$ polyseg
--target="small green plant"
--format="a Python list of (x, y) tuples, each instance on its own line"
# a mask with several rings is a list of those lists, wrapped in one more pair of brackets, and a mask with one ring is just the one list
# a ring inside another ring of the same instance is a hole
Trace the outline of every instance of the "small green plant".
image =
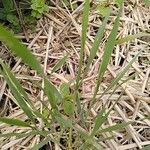
[(32, 12), (31, 12), (33, 17), (38, 18), (40, 18), (42, 14), (48, 11), (49, 9), (47, 5), (45, 4), (45, 0), (31, 0), (31, 4)]
[[(5, 79), (15, 99), (17, 104), (24, 112), (30, 121), (24, 121), (17, 119), (12, 118), (0, 117), (0, 122), (2, 122), (11, 125), (29, 128), (29, 133), (16, 133), (0, 134), (1, 137), (9, 137), (13, 136), (21, 138), (26, 137), (32, 135), (39, 135), (43, 138), (39, 143), (35, 145), (30, 149), (37, 150), (50, 141), (54, 142), (60, 147), (62, 146), (60, 142), (60, 138), (65, 133), (66, 137), (67, 149), (72, 150), (73, 148), (73, 143), (72, 139), (81, 141), (75, 145), (77, 149), (96, 149), (100, 150), (103, 149), (99, 142), (107, 139), (103, 139), (97, 140), (96, 135), (102, 136), (103, 133), (121, 129), (127, 126), (133, 122), (124, 122), (120, 123), (104, 128), (101, 127), (105, 122), (113, 107), (111, 107), (107, 112), (104, 105), (100, 111), (98, 111), (97, 115), (93, 120), (93, 124), (90, 133), (85, 126), (88, 126), (87, 121), (87, 116), (90, 115), (91, 108), (95, 104), (96, 100), (96, 96), (107, 68), (113, 50), (116, 44), (121, 43), (127, 42), (132, 39), (136, 38), (138, 36), (127, 37), (117, 40), (116, 39), (119, 26), (119, 21), (122, 9), (122, 5), (120, 5), (119, 11), (117, 16), (114, 22), (114, 24), (106, 43), (105, 44), (104, 52), (102, 61), (99, 67), (98, 76), (95, 88), (93, 97), (89, 105), (89, 109), (85, 111), (84, 109), (81, 104), (80, 94), (80, 86), (88, 71), (98, 50), (98, 48), (104, 34), (105, 28), (109, 18), (111, 11), (109, 10), (105, 16), (103, 22), (98, 31), (91, 49), (90, 54), (86, 66), (84, 66), (83, 62), (84, 50), (86, 41), (86, 37), (88, 26), (90, 6), (90, 0), (85, 0), (83, 13), (82, 28), (81, 45), (79, 66), (77, 74), (76, 80), (68, 83), (61, 84), (59, 88), (54, 86), (45, 74), (39, 62), (33, 54), (17, 39), (0, 24), (0, 40), (6, 44), (14, 54), (21, 58), (24, 63), (36, 71), (41, 76), (44, 83), (44, 88), (40, 87), (48, 98), (48, 100), (45, 105), (45, 102), (41, 101), (43, 108), (42, 112), (37, 109), (34, 105), (21, 85), (17, 79), (16, 80), (14, 73), (10, 69), (7, 64), (0, 60), (0, 73)], [(138, 52), (134, 57), (109, 85), (103, 94), (109, 90), (112, 89), (116, 90), (118, 86), (118, 83), (129, 69), (138, 56), (139, 54)], [(66, 62), (68, 55), (66, 55), (52, 68), (51, 74), (59, 69)], [(40, 120), (44, 124), (43, 128), (41, 130), (37, 122)], [(56, 125), (58, 124), (60, 128), (60, 132), (56, 131)], [(72, 84), (75, 84), (75, 88), (70, 89)], [(86, 111), (86, 117), (84, 113)], [(117, 102), (119, 99), (115, 101)]]
[(7, 21), (11, 24), (13, 24), (11, 25), (15, 27), (19, 26), (19, 21), (17, 17), (16, 12), (13, 1), (11, 0), (2, 0), (0, 7), (1, 7), (0, 10), (0, 20), (5, 21), (3, 22)]
[[(14, 0), (2, 0), (0, 4), (0, 22), (4, 24), (8, 24), (6, 25), (11, 28), (14, 32), (18, 32), (21, 31), (22, 26), (19, 25), (21, 25), (26, 26), (27, 24), (29, 28), (33, 23), (34, 21), (34, 27), (35, 25), (35, 21), (38, 21), (35, 19), (39, 19), (42, 15), (43, 14), (49, 10), (47, 5), (45, 4), (45, 0), (29, 0), (25, 1), (23, 0), (19, 2)], [(20, 19), (20, 15), (22, 16)], [(22, 19), (24, 20), (21, 20)], [(25, 24), (22, 24), (23, 23)]]

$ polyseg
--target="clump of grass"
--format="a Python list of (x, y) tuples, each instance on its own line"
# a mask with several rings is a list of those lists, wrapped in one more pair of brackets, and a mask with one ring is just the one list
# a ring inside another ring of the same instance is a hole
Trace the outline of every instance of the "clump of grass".
[[(137, 37), (138, 35), (132, 36), (117, 40), (116, 39), (118, 31), (123, 2), (119, 3), (120, 8), (117, 15), (112, 29), (105, 45), (102, 61), (99, 67), (98, 76), (93, 96), (89, 104), (88, 110), (84, 110), (81, 104), (80, 94), (80, 87), (89, 69), (90, 65), (92, 65), (93, 60), (96, 55), (100, 43), (104, 34), (106, 25), (110, 15), (111, 11), (109, 10), (106, 15), (101, 26), (100, 26), (96, 36), (92, 47), (90, 53), (86, 66), (84, 66), (83, 62), (84, 52), (86, 41), (86, 37), (88, 26), (90, 4), (90, 0), (85, 0), (83, 13), (82, 28), (81, 45), (79, 65), (75, 83), (75, 87), (71, 93), (69, 89), (72, 83), (71, 82), (61, 85), (60, 88), (54, 86), (45, 74), (39, 62), (33, 54), (17, 39), (0, 24), (0, 40), (6, 44), (14, 54), (21, 58), (24, 63), (36, 71), (42, 78), (44, 83), (44, 87), (40, 86), (41, 89), (48, 98), (47, 105), (41, 100), (43, 111), (39, 111), (34, 105), (26, 93), (24, 89), (17, 79), (15, 78), (15, 74), (12, 72), (7, 64), (5, 64), (3, 60), (0, 60), (1, 67), (0, 68), (0, 72), (6, 81), (18, 105), (23, 111), (26, 115), (30, 121), (26, 122), (22, 120), (12, 118), (0, 117), (0, 121), (7, 124), (22, 127), (29, 128), (29, 132), (25, 133), (16, 133), (0, 134), (1, 137), (9, 137), (13, 136), (21, 138), (32, 135), (38, 135), (42, 137), (40, 142), (32, 147), (31, 149), (39, 149), (44, 145), (51, 141), (63, 149), (63, 146), (60, 141), (65, 133), (65, 140), (64, 142), (69, 150), (72, 150), (75, 144), (77, 149), (103, 149), (99, 142), (108, 139), (103, 138), (98, 141), (96, 137), (97, 135), (101, 136), (103, 133), (110, 132), (124, 128), (133, 122), (122, 122), (115, 125), (110, 126), (106, 128), (102, 128), (102, 126), (105, 122), (110, 113), (115, 105), (119, 99), (116, 102), (109, 110), (106, 110), (105, 105), (102, 108), (97, 114), (94, 120), (93, 127), (89, 132), (86, 127), (88, 126), (87, 121), (88, 116), (96, 101), (97, 94), (111, 57), (113, 49), (114, 49), (116, 44), (126, 42)], [(120, 73), (112, 81), (105, 91), (102, 95), (104, 95), (108, 90), (113, 89), (112, 95), (118, 87), (118, 84), (121, 80), (124, 75), (129, 69), (138, 56), (139, 54), (138, 52), (134, 57)], [(51, 74), (59, 69), (63, 65), (67, 59), (68, 55), (66, 55), (55, 65), (51, 72)], [(56, 130), (56, 124), (60, 128), (60, 132)], [(42, 122), (43, 126), (39, 127), (39, 122)], [(87, 116), (85, 118), (84, 113), (86, 111)]]

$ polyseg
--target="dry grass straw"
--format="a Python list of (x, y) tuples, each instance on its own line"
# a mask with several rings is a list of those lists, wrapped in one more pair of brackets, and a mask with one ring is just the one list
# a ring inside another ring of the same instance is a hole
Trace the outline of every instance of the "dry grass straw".
[[(102, 84), (100, 92), (102, 92), (119, 71), (131, 58), (138, 50), (143, 49), (142, 55), (140, 55), (139, 60), (134, 63), (126, 75), (126, 78), (135, 72), (135, 78), (122, 85), (109, 100), (107, 107), (115, 102), (121, 92), (124, 91), (123, 95), (110, 114), (104, 127), (123, 121), (127, 122), (131, 120), (135, 122), (122, 130), (113, 132), (114, 139), (99, 143), (107, 150), (134, 150), (150, 144), (150, 123), (149, 119), (141, 120), (150, 114), (150, 108), (149, 103), (150, 97), (150, 50), (149, 43), (146, 38), (137, 39), (128, 43), (117, 46), (108, 68), (105, 78)], [(83, 5), (81, 5), (77, 8), (71, 10), (66, 7), (61, 8), (59, 5), (54, 2), (54, 7), (51, 7), (51, 12), (43, 16), (39, 21), (37, 27), (37, 32), (29, 35), (29, 42), (24, 43), (34, 52), (32, 53), (37, 56), (44, 68), (44, 71), (49, 75), (52, 66), (62, 57), (65, 52), (69, 52), (69, 58), (65, 66), (59, 70), (50, 78), (56, 86), (63, 82), (67, 82), (71, 79), (75, 79), (79, 56), (81, 29), (81, 12)], [(135, 34), (150, 28), (150, 15), (149, 17), (150, 8), (144, 6), (141, 1), (137, 0), (126, 2), (124, 8), (124, 13), (121, 19), (121, 25), (119, 33), (120, 37), (130, 34)], [(34, 71), (30, 70), (20, 63), (18, 59), (12, 69), (17, 75), (16, 77), (20, 80), (25, 88), (29, 91), (29, 95), (37, 107), (41, 107), (40, 103), (35, 100), (41, 97), (41, 99), (46, 100), (41, 90), (33, 86), (31, 81), (41, 81), (41, 79)], [(83, 91), (82, 96), (83, 100), (82, 105), (86, 108), (93, 93), (93, 89), (97, 75), (98, 66), (100, 62), (104, 46), (102, 42), (99, 48), (99, 50), (93, 64), (88, 73), (86, 79), (83, 80), (83, 86), (81, 87)], [(7, 88), (5, 83), (1, 78), (0, 83), (0, 102), (3, 103), (5, 97), (5, 102), (0, 109), (0, 114), (4, 116), (9, 112), (8, 116), (19, 118), (24, 120), (26, 118), (21, 110), (14, 106), (12, 102), (14, 99)], [(39, 137), (30, 136), (18, 140), (11, 138), (10, 139), (0, 138), (0, 146), (2, 150), (10, 149), (11, 150), (27, 149), (40, 140)], [(86, 44), (84, 62), (87, 59), (96, 31), (101, 23), (101, 18), (95, 9), (92, 9), (90, 15), (90, 24), (88, 34), (88, 41)], [(108, 93), (101, 98), (97, 94), (97, 102), (92, 110), (92, 115), (89, 120), (96, 116), (98, 108), (103, 105), (110, 95), (112, 93)], [(1, 132), (6, 133), (10, 131), (23, 132), (29, 129), (21, 129), (1, 124), (0, 126)], [(112, 27), (112, 21), (107, 26), (107, 31), (104, 36), (103, 41), (107, 40), (108, 34)], [(27, 38), (23, 33), (16, 37), (23, 39)], [(103, 135), (106, 139), (111, 136), (110, 132)], [(54, 150), (60, 150), (59, 146), (55, 143)], [(114, 20), (115, 16), (111, 16), (111, 20)], [(73, 5), (76, 1), (70, 1)], [(93, 8), (96, 8), (93, 1)], [(90, 127), (92, 127), (92, 123), (89, 123)], [(142, 119), (138, 122), (137, 118)], [(1, 57), (5, 57), (3, 53)], [(9, 107), (9, 111), (5, 109)], [(116, 9), (114, 8), (114, 14)]]

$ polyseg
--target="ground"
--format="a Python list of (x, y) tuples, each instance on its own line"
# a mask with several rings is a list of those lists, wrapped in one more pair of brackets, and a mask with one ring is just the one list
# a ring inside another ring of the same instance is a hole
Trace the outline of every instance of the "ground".
[[(109, 99), (106, 107), (109, 108), (119, 97), (121, 95), (120, 99), (113, 109), (103, 127), (105, 127), (124, 121), (126, 122), (131, 121), (135, 121), (124, 129), (113, 132), (114, 139), (108, 140), (99, 143), (104, 147), (105, 150), (137, 150), (146, 145), (150, 145), (150, 119), (143, 119), (144, 117), (149, 116), (150, 112), (150, 41), (150, 37), (142, 37), (123, 44), (117, 45), (114, 51), (102, 84), (98, 94), (101, 94), (111, 81), (139, 50), (143, 51), (124, 77), (124, 80), (135, 73), (132, 79), (121, 85), (110, 98), (109, 97), (113, 91), (106, 93), (103, 97), (97, 96), (97, 103), (92, 109), (92, 113), (91, 117), (95, 117), (98, 111), (105, 102)], [(74, 8), (70, 8), (60, 5), (60, 1), (56, 1), (50, 8), (50, 12), (45, 14), (37, 23), (36, 32), (30, 30), (25, 33), (21, 33), (15, 36), (22, 40), (40, 61), (45, 71), (49, 76), (51, 68), (55, 65), (57, 61), (67, 53), (69, 53), (69, 57), (65, 65), (55, 73), (49, 79), (57, 86), (64, 82), (68, 82), (70, 80), (75, 79), (78, 65), (80, 47), (80, 43), (82, 15), (82, 7), (83, 9), (82, 1), (72, 1), (72, 4), (77, 2), (78, 7)], [(118, 38), (128, 35), (135, 34), (142, 32), (148, 32), (150, 28), (150, 8), (144, 5), (143, 0), (126, 0), (124, 7), (123, 14), (121, 18), (120, 26), (118, 34)], [(8, 62), (25, 89), (37, 108), (40, 107), (40, 102), (36, 99), (40, 98), (46, 100), (41, 90), (32, 84), (34, 82), (39, 83), (41, 79), (34, 70), (32, 70), (23, 64), (20, 60), (9, 53), (6, 46), (2, 45), (0, 51), (0, 56)], [(89, 71), (85, 79), (81, 88), (82, 92), (82, 103), (86, 110), (92, 96), (93, 90), (97, 76), (98, 67), (101, 61), (103, 52), (104, 44), (112, 28), (112, 25), (117, 13), (117, 8), (111, 4), (109, 5), (113, 7), (113, 12), (107, 25), (105, 34), (99, 48), (99, 50)], [(2, 77), (0, 79), (0, 116), (8, 116), (18, 118), (24, 120), (27, 118), (15, 103), (15, 100)], [(84, 62), (85, 64), (89, 54), (95, 35), (102, 22), (102, 17), (96, 8), (96, 1), (91, 2), (90, 20), (87, 37), (88, 37), (86, 44)], [(2, 150), (8, 150), (6, 149), (14, 150), (27, 149), (32, 146), (39, 140), (39, 136), (28, 136), (30, 137), (20, 139), (10, 138), (0, 138), (0, 146)], [(0, 130), (4, 133), (16, 131), (21, 132), (26, 131), (26, 129), (0, 124)], [(107, 138), (113, 135), (109, 133), (105, 133), (102, 137)], [(92, 123), (89, 117), (89, 129)], [(57, 149), (56, 147), (52, 149)]]

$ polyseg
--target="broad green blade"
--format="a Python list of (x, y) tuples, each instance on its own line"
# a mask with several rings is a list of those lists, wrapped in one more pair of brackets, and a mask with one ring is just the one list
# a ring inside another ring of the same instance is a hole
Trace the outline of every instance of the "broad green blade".
[[(32, 113), (36, 115), (38, 117), (43, 119), (45, 123), (47, 121), (45, 120), (43, 115), (38, 111), (36, 109), (29, 98), (25, 91), (19, 82), (11, 72), (9, 68), (7, 66), (7, 73), (8, 71), (10, 75), (11, 73), (11, 80), (13, 84), (13, 86), (14, 84), (16, 89), (20, 94), (22, 98), (23, 98), (26, 103), (27, 101), (27, 103), (30, 107), (32, 109)], [(3, 66), (4, 65), (0, 59), (0, 64)]]
[(38, 144), (34, 145), (35, 146), (30, 149), (31, 150), (38, 150), (49, 142), (50, 142), (50, 139), (48, 138), (46, 138), (43, 140)]
[(82, 70), (83, 60), (85, 45), (86, 41), (86, 37), (88, 26), (89, 18), (90, 4), (90, 0), (84, 0), (84, 6), (82, 20), (82, 28), (81, 43), (80, 56), (79, 65), (76, 81), (75, 97), (75, 98), (77, 105), (77, 110), (80, 115), (81, 113), (81, 103), (79, 97), (79, 93), (78, 93), (80, 85), (79, 87), (79, 83), (82, 78), (81, 75), (82, 77)]
[[(45, 80), (46, 82), (45, 93), (50, 93), (54, 92), (53, 95), (55, 95), (55, 96), (49, 95), (48, 94), (50, 102), (51, 100), (51, 98), (49, 97), (55, 97), (56, 98), (56, 94), (57, 95), (57, 99), (58, 99), (62, 98), (61, 97), (59, 92), (53, 84), (49, 81), (48, 81), (47, 77), (45, 77), (43, 69), (42, 69), (40, 64), (39, 61), (37, 61), (36, 57), (30, 52), (31, 51), (24, 46), (26, 45), (21, 44), (21, 42), (17, 39), (9, 32), (1, 25), (0, 26), (0, 41), (4, 42), (10, 49), (13, 52), (18, 56), (28, 65), (32, 68), (36, 70)], [(53, 101), (57, 100), (53, 98), (52, 98), (52, 102)]]
[(96, 132), (99, 134), (101, 134), (106, 132), (110, 132), (122, 129), (126, 127), (133, 122), (123, 122), (118, 124), (117, 124), (104, 129), (100, 129), (100, 130)]
[(14, 81), (14, 76), (10, 71), (10, 70), (4, 63), (0, 62), (0, 63), (2, 66), (2, 68), (0, 68), (0, 73), (2, 73), (2, 74), (7, 82), (7, 83), (9, 86), (17, 102), (20, 107), (29, 118), (34, 122), (34, 118), (35, 120), (31, 107), (29, 107), (29, 105), (26, 100), (22, 97), (22, 95), (15, 84), (16, 83), (12, 81)]
[(113, 79), (113, 80), (110, 84), (106, 90), (107, 92), (109, 90), (117, 84), (118, 84), (118, 83), (122, 78), (124, 75), (129, 69), (135, 61), (141, 52), (141, 51), (136, 55), (134, 57), (122, 71), (117, 75), (115, 79)]
[(150, 34), (148, 33), (136, 33), (138, 34), (130, 35), (129, 35), (125, 37), (121, 38), (116, 41), (116, 44), (122, 44), (126, 42), (128, 42), (137, 38), (143, 37), (146, 36), (150, 36)]
[(95, 121), (95, 124), (90, 136), (91, 137), (93, 137), (97, 132), (101, 126), (106, 120), (109, 114), (110, 113), (104, 114), (105, 112), (105, 107), (103, 107), (101, 111), (97, 114)]
[(0, 122), (6, 123), (6, 124), (18, 126), (23, 127), (32, 127), (27, 123), (18, 119), (8, 118), (0, 117)]
[(150, 145), (146, 146), (140, 150), (150, 150)]
[(52, 107), (52, 108), (56, 109), (57, 107), (57, 103), (58, 105), (61, 101), (62, 102), (63, 97), (62, 96), (60, 93), (60, 91), (59, 93), (55, 86), (51, 83), (45, 78), (44, 81), (44, 90), (48, 97), (48, 99)]
[(94, 42), (90, 51), (90, 55), (87, 61), (86, 69), (85, 69), (83, 77), (86, 75), (89, 69), (89, 68), (93, 61), (94, 57), (95, 57), (99, 47), (99, 45), (101, 41), (104, 34), (104, 31), (110, 15), (110, 11), (109, 11), (106, 16), (101, 26), (100, 26), (95, 38)]
[(61, 59), (57, 62), (59, 63), (56, 63), (56, 64), (53, 68), (51, 72), (51, 74), (55, 72), (62, 67), (65, 63), (68, 57), (68, 55), (65, 56)]
[(44, 74), (40, 64), (39, 61), (37, 61), (36, 57), (31, 53), (29, 49), (27, 49), (25, 45), (21, 44), (21, 42), (17, 39), (5, 28), (1, 25), (0, 26), (0, 41), (4, 42), (10, 49), (13, 52), (19, 57), (27, 64), (33, 69), (34, 69), (40, 74)]
[(20, 94), (20, 95), (26, 99), (24, 100), (28, 100), (27, 101), (31, 108), (32, 106), (33, 108), (33, 105), (31, 101), (28, 97), (28, 96), (23, 88), (20, 84), (18, 80), (17, 80), (13, 74), (12, 72), (11, 74), (11, 70), (6, 66), (8, 65), (4, 65), (4, 64), (0, 58), (0, 63), (2, 66), (2, 67), (6, 68), (2, 71), (5, 71), (6, 76), (8, 74), (10, 74), (10, 76), (12, 83), (14, 83), (15, 86), (17, 90)]
[(101, 65), (100, 66), (98, 73), (98, 77), (97, 82), (94, 93), (92, 101), (93, 104), (95, 101), (96, 96), (99, 89), (99, 87), (102, 81), (104, 74), (107, 69), (108, 64), (111, 57), (112, 52), (115, 46), (117, 34), (119, 26), (119, 22), (122, 9), (121, 8), (118, 14), (116, 19), (115, 20), (115, 24), (114, 22), (113, 28), (108, 38), (108, 42), (107, 40), (104, 50), (104, 53)]

